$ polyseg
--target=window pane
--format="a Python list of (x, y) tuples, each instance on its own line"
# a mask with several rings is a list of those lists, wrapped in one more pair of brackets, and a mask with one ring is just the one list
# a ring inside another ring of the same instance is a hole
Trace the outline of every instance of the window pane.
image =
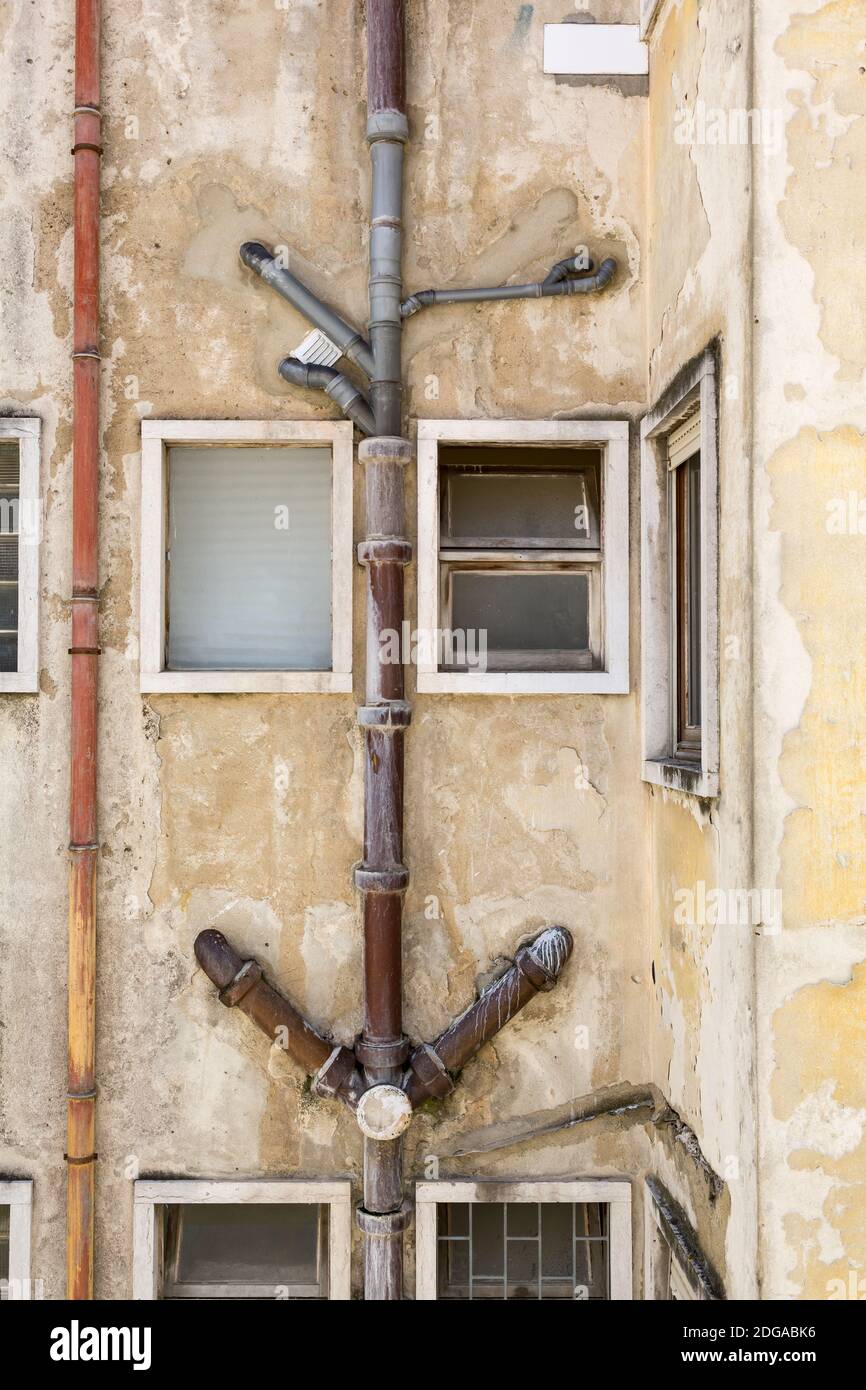
[(573, 1208), (572, 1204), (556, 1203), (546, 1203), (541, 1206), (542, 1244), (543, 1260), (542, 1273), (545, 1278), (555, 1278), (568, 1280), (570, 1284), (573, 1278)]
[(319, 1228), (321, 1208), (317, 1205), (199, 1204), (182, 1206), (169, 1214), (166, 1259), (167, 1283), (179, 1285), (314, 1286), (319, 1283)]
[(455, 1240), (449, 1208), (443, 1203), (438, 1212), (438, 1298), (462, 1300), (472, 1299), (553, 1300), (609, 1299), (608, 1240), (608, 1210), (605, 1204), (539, 1203), (484, 1203), (471, 1205), (471, 1240)]
[[(497, 450), (480, 448), (443, 450), (442, 499), (441, 543), (443, 547), (494, 548), (544, 547), (549, 548), (598, 548), (600, 543), (599, 510), (600, 455), (589, 451), (529, 449)], [(486, 456), (494, 455), (506, 466), (492, 466)]]
[(18, 574), (18, 537), (0, 533), (0, 580), (17, 580)]
[(17, 583), (0, 582), (0, 630), (17, 629), (18, 623), (18, 597), (19, 591)]
[(451, 577), (452, 589), (451, 628), (462, 632), (486, 633), (489, 666), (495, 664), (495, 653), (587, 652), (589, 645), (589, 582), (587, 573), (570, 571), (500, 571), (454, 570)]
[(700, 681), (701, 667), (700, 620), (700, 579), (701, 557), (700, 530), (701, 521), (700, 502), (700, 457), (696, 456), (688, 462), (688, 574), (689, 649), (688, 720), (690, 726), (699, 727), (701, 722)]
[(331, 666), (331, 452), (326, 448), (171, 448), (169, 486), (168, 667), (175, 669), (328, 670)]

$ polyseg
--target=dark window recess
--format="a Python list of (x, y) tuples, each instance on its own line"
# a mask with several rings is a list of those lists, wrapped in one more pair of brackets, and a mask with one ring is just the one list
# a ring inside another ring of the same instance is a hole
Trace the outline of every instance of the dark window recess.
[[(600, 625), (602, 508), (601, 485), (602, 455), (598, 449), (471, 447), (443, 447), (440, 458), (440, 626), (447, 632), (466, 635), (466, 643), (443, 644), (442, 670), (545, 671), (593, 669), (602, 666)], [(463, 652), (474, 653), (475, 661), (462, 661)]]
[(701, 762), (701, 640), (700, 627), (701, 601), (701, 486), (700, 455), (696, 454), (678, 466), (674, 473), (675, 569), (676, 669), (676, 755), (687, 761)]
[(0, 440), (0, 671), (13, 672), (18, 669), (19, 528), (20, 461), (18, 440)]
[(10, 1210), (8, 1206), (0, 1206), (0, 1300), (7, 1300), (9, 1296), (9, 1252), (10, 1230)]
[(458, 1301), (479, 1299), (601, 1301), (609, 1299), (609, 1233), (607, 1205), (591, 1203), (486, 1203), (440, 1204), (437, 1210), (438, 1232), (438, 1299)]
[(327, 1248), (328, 1209), (326, 1205), (243, 1204), (193, 1204), (164, 1207), (163, 1299), (204, 1299), (327, 1298)]

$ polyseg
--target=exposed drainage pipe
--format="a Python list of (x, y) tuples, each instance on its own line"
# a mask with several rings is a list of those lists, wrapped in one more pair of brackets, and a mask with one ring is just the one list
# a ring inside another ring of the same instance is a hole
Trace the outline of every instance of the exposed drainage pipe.
[(423, 308), (447, 304), (583, 295), (600, 291), (611, 281), (616, 270), (616, 261), (610, 257), (603, 261), (597, 273), (579, 278), (567, 278), (569, 272), (564, 269), (571, 263), (565, 260), (556, 264), (544, 281), (526, 284), (491, 287), (417, 291), (402, 303), (401, 310), (404, 319), (410, 317)]
[(294, 276), (261, 243), (247, 242), (240, 247), (240, 259), (339, 347), (344, 355), (370, 377), (373, 373), (373, 356), (370, 346), (363, 337)]
[(496, 981), (432, 1044), (421, 1044), (412, 1055), (404, 1086), (411, 1102), (416, 1106), (426, 1099), (444, 1097), (454, 1089), (455, 1077), (486, 1041), (490, 1040), (536, 993), (552, 990), (573, 949), (573, 938), (567, 928), (556, 926), (543, 931), (532, 943), (518, 950), (513, 966)]
[(95, 1048), (97, 824), (96, 788), (97, 750), (98, 565), (99, 393), (100, 378), (99, 311), (100, 158), (101, 154), (100, 75), (100, 0), (76, 0), (74, 101), (73, 476), (71, 670), (71, 764), (68, 956), (66, 1281), (69, 1300), (92, 1299), (94, 1276), (95, 1115), (96, 1092)]
[(354, 1111), (366, 1086), (356, 1067), (354, 1053), (321, 1037), (287, 1000), (264, 979), (261, 966), (252, 958), (244, 961), (219, 930), (207, 929), (197, 935), (194, 948), (198, 963), (219, 990), (220, 1001), (227, 1007), (239, 1007), (273, 1043), (277, 1043), (314, 1078), (313, 1089), (322, 1096), (338, 1096)]
[(306, 363), (291, 356), (283, 359), (278, 366), (278, 373), (290, 384), (307, 389), (318, 389), (323, 391), (335, 401), (347, 417), (353, 420), (366, 436), (375, 433), (374, 418), (370, 404), (360, 389), (347, 377), (332, 367), (321, 364)]

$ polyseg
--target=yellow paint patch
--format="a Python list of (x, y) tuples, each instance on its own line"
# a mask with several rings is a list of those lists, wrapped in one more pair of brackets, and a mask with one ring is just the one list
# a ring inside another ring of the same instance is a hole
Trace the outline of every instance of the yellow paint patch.
[(818, 12), (798, 15), (776, 45), (789, 68), (808, 73), (815, 83), (808, 106), (797, 91), (790, 96), (799, 108), (787, 126), (788, 157), (793, 170), (780, 211), (783, 226), (814, 270), (814, 297), (821, 310), (821, 337), (825, 347), (840, 360), (839, 377), (858, 381), (866, 366), (866, 261), (857, 251), (866, 217), (866, 86), (862, 70), (865, 59), (863, 0), (837, 0)]
[(866, 1069), (862, 1066), (866, 1051), (866, 966), (865, 962), (853, 970), (851, 982), (841, 986), (825, 981), (798, 991), (777, 1010), (774, 1020), (775, 1053), (777, 1062), (771, 1085), (774, 1113), (781, 1119), (789, 1119), (804, 1097), (830, 1081), (834, 1099), (841, 1105), (854, 1109), (866, 1109)]
[(866, 438), (850, 427), (842, 427), (824, 436), (808, 428), (779, 450), (769, 465), (774, 501), (771, 524), (782, 534), (782, 600), (794, 618), (812, 664), (812, 686), (801, 722), (784, 740), (781, 768), (783, 784), (798, 806), (786, 819), (782, 851), (782, 906), (786, 928), (861, 919), (866, 909), (866, 838), (863, 833), (864, 786), (866, 782), (866, 514), (863, 535), (857, 530), (858, 501), (866, 498)]

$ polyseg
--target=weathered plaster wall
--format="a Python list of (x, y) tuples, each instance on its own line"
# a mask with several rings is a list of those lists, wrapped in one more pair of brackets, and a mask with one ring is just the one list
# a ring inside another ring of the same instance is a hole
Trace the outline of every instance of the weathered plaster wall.
[[(129, 1295), (132, 1176), (358, 1173), (360, 1150), (355, 1122), (305, 1093), (303, 1076), (241, 1018), (223, 1009), (192, 959), (192, 940), (202, 925), (218, 924), (320, 1023), (349, 1039), (360, 1023), (360, 929), (348, 872), (359, 851), (362, 812), (359, 746), (350, 697), (140, 697), (138, 690), (139, 427), (142, 417), (310, 417), (332, 408), (280, 384), (274, 363), (305, 334), (303, 321), (240, 267), (236, 247), (249, 236), (288, 245), (300, 274), (359, 323), (364, 319), (368, 164), (363, 142), (363, 11), (357, 0), (298, 0), (285, 8), (258, 0), (152, 0), (133, 18), (120, 0), (106, 0), (104, 55), (102, 602), (99, 949), (98, 1295)], [(416, 1171), (460, 1128), (557, 1104), (603, 1083), (645, 1080), (646, 894), (636, 695), (572, 700), (418, 699), (408, 750), (407, 853), (414, 877), (406, 905), (407, 1029), (429, 1037), (472, 998), (477, 975), (541, 924), (560, 920), (576, 933), (576, 957), (560, 990), (537, 1004), (468, 1070), (455, 1100), (417, 1124)], [(643, 259), (646, 99), (608, 86), (559, 84), (541, 73), (541, 24), (563, 17), (554, 0), (527, 7), (420, 0), (411, 6), (407, 285), (413, 288), (488, 277), (532, 278), (581, 242), (621, 263), (615, 287), (602, 298), (442, 311), (413, 321), (405, 334), (410, 416), (638, 415), (645, 401)], [(5, 142), (1, 157), (16, 256), (4, 258), (3, 408), (43, 416), (46, 535), (42, 558), (42, 695), (0, 699), (4, 841), (2, 947), (3, 1082), (0, 1169), (36, 1178), (35, 1271), (50, 1298), (63, 1294), (66, 773), (70, 415), (69, 383), (71, 7), (11, 0), (0, 19)], [(637, 1173), (647, 1159), (641, 1131), (600, 1130), (485, 1160), (476, 1172)], [(636, 4), (598, 1), (598, 20), (634, 19)], [(361, 694), (361, 572), (354, 592)]]
[(864, 744), (864, 547), (866, 543), (866, 406), (864, 398), (866, 284), (858, 244), (866, 215), (866, 53), (862, 7), (856, 0), (774, 0), (756, 7), (756, 100), (780, 113), (784, 128), (783, 158), (756, 166), (757, 317), (755, 447), (756, 606), (756, 842), (759, 879), (780, 889), (785, 931), (759, 942), (759, 1013), (762, 1271), (764, 1296), (771, 1298), (863, 1297), (866, 1262), (863, 1185), (866, 1175), (863, 978), (866, 955), (863, 830)]
[[(753, 1297), (756, 1277), (756, 1193), (753, 1068), (753, 926), (716, 924), (709, 913), (684, 913), (685, 895), (749, 889), (753, 884), (751, 861), (750, 532), (750, 442), (752, 245), (751, 240), (751, 148), (727, 137), (727, 112), (751, 108), (750, 6), (743, 0), (664, 0), (652, 33), (649, 114), (647, 305), (650, 405), (655, 403), (685, 365), (715, 341), (718, 345), (719, 427), (719, 499), (720, 797), (712, 802), (646, 787), (654, 983), (650, 1002), (653, 1079), (696, 1134), (709, 1164), (726, 1185), (723, 1197), (714, 1199), (698, 1173), (671, 1144), (657, 1146), (654, 1158), (659, 1174), (689, 1215), (731, 1298)], [(711, 138), (717, 112), (725, 115), (725, 137)]]

